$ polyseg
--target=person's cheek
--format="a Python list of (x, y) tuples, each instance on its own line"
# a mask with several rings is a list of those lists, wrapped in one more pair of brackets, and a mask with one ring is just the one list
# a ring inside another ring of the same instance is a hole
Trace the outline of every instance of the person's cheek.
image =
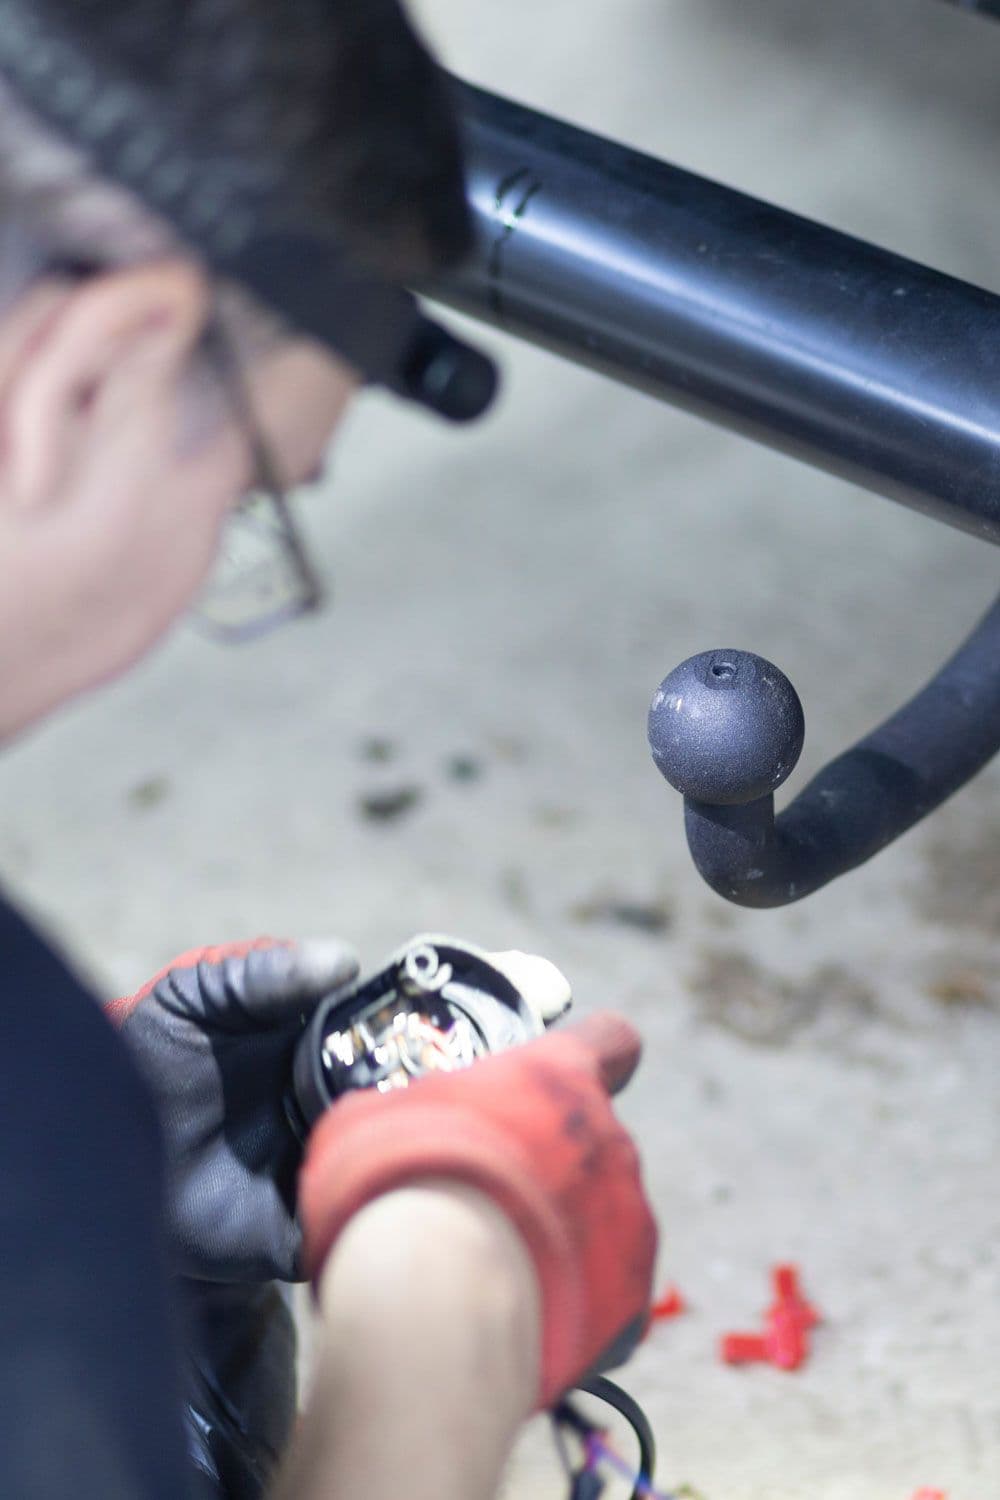
[(255, 371), (250, 386), (251, 398), (263, 433), (272, 450), (282, 481), (289, 487), (309, 481), (321, 470), (329, 446), (359, 383), (346, 366), (312, 345), (300, 343), (288, 346), (262, 363)]
[(243, 457), (233, 443), (217, 443), (196, 462), (179, 468), (165, 497), (161, 523), (149, 538), (146, 550), (156, 582), (156, 590), (160, 603), (159, 613), (168, 619), (193, 607), (209, 578), (221, 552), (229, 519), (243, 492)]
[(107, 453), (107, 465), (96, 465), (88, 485), (88, 502), (81, 510), (79, 605), (81, 627), (107, 659), (108, 670), (112, 673), (131, 663), (196, 602), (218, 554), (229, 514), (239, 498), (246, 467), (244, 444), (234, 432), (223, 430), (193, 458), (179, 459), (164, 425), (145, 429), (142, 443)]

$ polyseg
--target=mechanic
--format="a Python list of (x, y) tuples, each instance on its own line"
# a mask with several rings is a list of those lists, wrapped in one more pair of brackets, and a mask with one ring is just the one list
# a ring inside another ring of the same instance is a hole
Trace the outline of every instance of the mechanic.
[[(12, 908), (0, 903), (2, 1091), (0, 1095), (0, 1494), (13, 1500), (141, 1500), (210, 1494), (478, 1500), (493, 1493), (516, 1430), (592, 1367), (611, 1365), (633, 1346), (648, 1308), (656, 1236), (633, 1146), (608, 1103), (638, 1062), (639, 1040), (622, 1019), (604, 1016), (390, 1096), (356, 1094), (330, 1109), (310, 1138), (304, 1168), (281, 1104), (296, 1041), (318, 999), (354, 977), (357, 962), (341, 942), (258, 942), (195, 952), (104, 1014), (67, 964)], [(11, 741), (70, 700), (126, 670), (182, 616), (206, 579), (227, 515), (255, 480), (262, 439), (285, 484), (311, 477), (363, 373), (318, 339), (297, 332), (257, 291), (216, 274), (199, 247), (102, 166), (94, 143), (138, 91), (162, 106), (158, 115), (198, 142), (219, 138), (234, 182), (253, 177), (263, 147), (280, 149), (303, 211), (333, 227), (363, 265), (397, 281), (460, 256), (467, 236), (457, 135), (442, 77), (392, 0), (0, 0), (0, 742)], [(318, 1377), (308, 1414), (295, 1439), (292, 1325), (275, 1283), (311, 1278), (322, 1315)], [(122, 86), (101, 93), (78, 140), (46, 116), (86, 98), (90, 52), (122, 63)], [(82, 72), (65, 67), (31, 95), (53, 56), (42, 20), (77, 42)], [(134, 128), (124, 150), (141, 155), (151, 137)], [(221, 328), (234, 364), (216, 358)]]

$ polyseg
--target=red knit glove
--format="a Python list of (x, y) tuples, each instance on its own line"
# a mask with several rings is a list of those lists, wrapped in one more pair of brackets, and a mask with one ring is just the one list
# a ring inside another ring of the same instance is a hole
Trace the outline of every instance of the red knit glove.
[(320, 1121), (311, 1137), (299, 1185), (305, 1268), (316, 1280), (336, 1239), (352, 1216), (377, 1196), (417, 1180), (446, 1177), (466, 1182), (490, 1196), (518, 1228), (531, 1254), (539, 1280), (543, 1308), (542, 1365), (538, 1407), (545, 1410), (584, 1375), (622, 1363), (632, 1353), (648, 1321), (657, 1230), (642, 1188), (637, 1151), (610, 1107), (608, 1094), (625, 1086), (637, 1066), (642, 1045), (636, 1031), (622, 1018), (606, 1013), (453, 1073), (423, 1076), (407, 1089), (384, 1094), (358, 1092), (340, 1099)]

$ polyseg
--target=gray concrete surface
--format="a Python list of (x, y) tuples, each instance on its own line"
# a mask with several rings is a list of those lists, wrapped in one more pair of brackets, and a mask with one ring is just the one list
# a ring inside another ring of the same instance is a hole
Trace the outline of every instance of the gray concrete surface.
[[(418, 928), (449, 928), (490, 945), (543, 950), (573, 977), (582, 1010), (611, 1003), (632, 1014), (649, 1039), (646, 1066), (622, 1105), (641, 1142), (663, 1233), (661, 1272), (687, 1293), (690, 1315), (657, 1330), (626, 1377), (655, 1420), (665, 1485), (689, 1480), (710, 1500), (907, 1500), (919, 1484), (941, 1486), (953, 1500), (998, 1500), (1000, 1457), (996, 1075), (1000, 1041), (1000, 776), (994, 770), (874, 864), (796, 909), (766, 915), (731, 911), (701, 887), (686, 856), (678, 804), (650, 766), (644, 742), (645, 704), (663, 672), (693, 650), (735, 643), (774, 657), (801, 690), (808, 742), (792, 791), (826, 758), (909, 693), (954, 643), (996, 587), (997, 557), (988, 548), (534, 352), (496, 341), (510, 376), (500, 414), (474, 434), (452, 434), (370, 398), (349, 424), (328, 493), (305, 503), (314, 548), (336, 577), (336, 605), (320, 619), (243, 653), (223, 653), (184, 630), (140, 672), (7, 754), (0, 768), (0, 871), (50, 918), (110, 991), (132, 986), (180, 947), (260, 931), (343, 932), (373, 961)], [(420, 11), (456, 68), (503, 91), (998, 289), (1000, 27), (917, 0), (615, 0), (484, 6), (425, 0)], [(765, 1302), (768, 1265), (795, 1258), (827, 1320), (800, 1375), (721, 1368), (713, 1352), (720, 1331), (752, 1324)], [(544, 1434), (533, 1433), (517, 1456), (509, 1490), (524, 1500), (562, 1493)], [(362, 814), (363, 797), (412, 788), (409, 811), (380, 824)]]

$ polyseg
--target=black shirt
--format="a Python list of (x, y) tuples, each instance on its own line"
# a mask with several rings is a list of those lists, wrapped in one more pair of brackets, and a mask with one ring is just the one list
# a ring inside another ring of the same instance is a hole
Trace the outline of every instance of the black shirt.
[(0, 900), (0, 1422), (0, 1495), (16, 1500), (182, 1500), (193, 1492), (183, 1436), (172, 1286), (167, 1273), (161, 1218), (162, 1166), (160, 1141), (152, 1105), (122, 1043), (87, 990), (16, 912)]

